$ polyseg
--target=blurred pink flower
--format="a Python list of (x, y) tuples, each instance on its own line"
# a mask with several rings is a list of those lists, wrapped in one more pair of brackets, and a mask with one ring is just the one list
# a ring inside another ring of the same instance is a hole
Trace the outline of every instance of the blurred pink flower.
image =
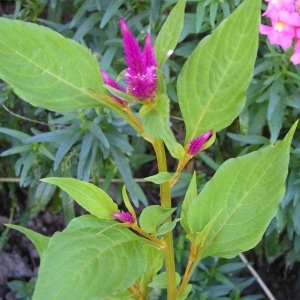
[[(267, 9), (263, 15), (267, 17), (271, 20), (271, 26), (267, 26), (263, 24), (260, 25), (260, 34), (266, 34), (271, 44), (280, 46), (285, 50), (294, 44), (292, 43), (299, 40), (298, 33), (300, 26), (300, 16), (298, 12), (300, 5), (300, 0), (265, 0), (269, 3)], [(299, 51), (297, 46), (296, 53), (292, 56), (291, 61), (294, 63), (299, 60), (295, 58)]]
[(188, 153), (191, 155), (195, 155), (199, 152), (200, 152), (203, 146), (210, 137), (212, 134), (212, 129), (204, 134), (190, 141), (189, 144)]
[(111, 216), (120, 221), (124, 223), (131, 223), (131, 224), (135, 223), (135, 220), (133, 216), (128, 212), (126, 212), (120, 211), (119, 213), (115, 213), (111, 214)]

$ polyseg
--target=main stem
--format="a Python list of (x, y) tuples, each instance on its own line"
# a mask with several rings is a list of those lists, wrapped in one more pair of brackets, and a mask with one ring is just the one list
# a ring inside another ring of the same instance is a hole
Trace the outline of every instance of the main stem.
[[(165, 263), (167, 278), (167, 300), (176, 300), (177, 298), (175, 270), (174, 252), (172, 230), (164, 235), (164, 240), (167, 246), (164, 251), (165, 259)], [(165, 149), (162, 140), (153, 140), (153, 146), (156, 153), (157, 158), (158, 170), (160, 172), (167, 172), (167, 168), (166, 157)], [(168, 181), (160, 185), (161, 206), (165, 208), (171, 208), (171, 188)], [(171, 217), (169, 217), (167, 221), (171, 221)]]

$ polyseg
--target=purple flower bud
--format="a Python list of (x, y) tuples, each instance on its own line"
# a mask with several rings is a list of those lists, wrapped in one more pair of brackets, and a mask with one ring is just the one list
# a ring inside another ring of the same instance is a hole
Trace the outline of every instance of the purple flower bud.
[[(100, 72), (102, 76), (105, 83), (106, 84), (120, 91), (124, 92), (124, 89), (114, 80), (109, 76), (102, 70), (100, 70)], [(117, 102), (122, 105), (125, 105), (126, 103), (126, 102), (117, 97), (113, 95), (112, 94), (113, 99)]]
[(210, 137), (212, 134), (212, 129), (204, 134), (190, 141), (189, 144), (188, 152), (189, 154), (194, 156), (195, 155), (199, 152), (200, 152), (203, 146)]
[(127, 92), (135, 97), (143, 100), (147, 99), (151, 99), (155, 97), (155, 93), (157, 88), (156, 61), (150, 35), (149, 33), (146, 34), (144, 51), (142, 52), (139, 46), (137, 41), (134, 37), (123, 19), (120, 19), (121, 30), (123, 38), (125, 59), (128, 68), (126, 69), (125, 80), (127, 84)]
[(135, 220), (133, 216), (128, 212), (126, 212), (120, 211), (119, 213), (115, 213), (111, 214), (111, 216), (120, 221), (124, 223), (131, 223), (131, 224), (135, 223)]

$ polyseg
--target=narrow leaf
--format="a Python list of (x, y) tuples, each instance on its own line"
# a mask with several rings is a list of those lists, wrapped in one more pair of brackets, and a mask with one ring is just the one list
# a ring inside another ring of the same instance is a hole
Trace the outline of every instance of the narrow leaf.
[(160, 184), (168, 181), (173, 178), (174, 175), (168, 172), (161, 172), (157, 174), (152, 176), (146, 177), (145, 180), (152, 182), (156, 184)]
[(26, 139), (30, 137), (28, 134), (15, 130), (7, 128), (1, 127), (0, 128), (0, 133), (6, 134), (21, 141)]
[(179, 75), (177, 84), (178, 96), (178, 100), (186, 128), (186, 143), (192, 139), (210, 130), (219, 131), (229, 125), (238, 115), (244, 106), (246, 90), (253, 75), (253, 70), (257, 52), (258, 42), (258, 32), (260, 20), (260, 12), (261, 0), (245, 0), (230, 17), (223, 21), (217, 29), (209, 36), (203, 39), (186, 62)]
[(105, 193), (104, 191), (90, 183), (89, 183), (71, 178), (65, 178), (51, 177), (42, 179), (41, 181), (52, 184), (56, 185), (66, 192), (79, 204), (85, 209), (93, 215), (99, 218), (104, 219), (112, 219), (111, 214), (119, 211), (116, 203), (112, 200), (110, 196)]
[(145, 231), (149, 233), (156, 233), (156, 228), (164, 222), (176, 209), (177, 208), (164, 208), (158, 205), (152, 205), (147, 207), (142, 211), (142, 212), (139, 219), (139, 223), (141, 228)]
[[(160, 289), (164, 289), (167, 288), (167, 276), (166, 272), (164, 272), (159, 274), (158, 274), (148, 286), (154, 288)], [(181, 278), (179, 274), (177, 273), (175, 274), (176, 280), (176, 284), (177, 286), (180, 282)]]

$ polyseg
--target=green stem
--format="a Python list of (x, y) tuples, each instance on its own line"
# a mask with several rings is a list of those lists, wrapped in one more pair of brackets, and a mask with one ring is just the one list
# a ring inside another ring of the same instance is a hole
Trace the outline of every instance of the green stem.
[[(164, 253), (165, 255), (165, 263), (167, 278), (167, 300), (177, 300), (177, 293), (176, 284), (174, 255), (173, 240), (172, 232), (170, 231), (164, 235), (164, 239), (167, 246)], [(153, 145), (157, 157), (158, 171), (161, 172), (167, 172), (167, 168), (166, 157), (165, 149), (162, 140), (154, 140)], [(165, 208), (171, 208), (171, 188), (168, 181), (164, 183), (160, 184), (161, 206)], [(166, 221), (168, 222), (172, 220), (170, 216)]]

